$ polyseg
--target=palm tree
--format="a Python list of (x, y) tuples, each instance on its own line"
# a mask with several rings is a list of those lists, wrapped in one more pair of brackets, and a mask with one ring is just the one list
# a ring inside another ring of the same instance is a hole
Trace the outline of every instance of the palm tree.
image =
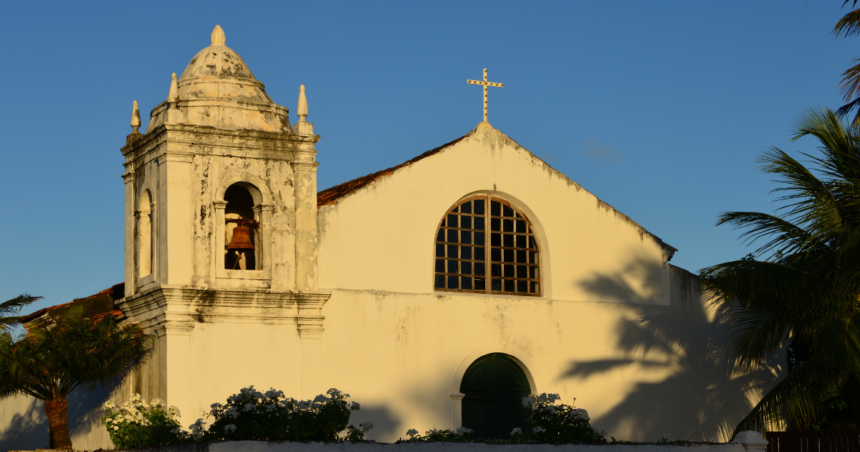
[(16, 324), (19, 323), (20, 317), (15, 315), (19, 312), (21, 308), (43, 298), (39, 296), (33, 296), (26, 294), (22, 294), (17, 297), (2, 303), (0, 303), (0, 332), (5, 331), (9, 329)]
[(860, 406), (860, 254), (860, 132), (844, 124), (836, 113), (828, 109), (807, 111), (796, 123), (793, 140), (809, 135), (818, 139), (820, 155), (806, 155), (816, 167), (814, 172), (778, 148), (771, 148), (759, 158), (763, 171), (776, 176), (781, 185), (774, 190), (781, 205), (774, 214), (751, 212), (729, 212), (721, 215), (717, 224), (729, 224), (746, 231), (740, 236), (752, 242), (763, 239), (763, 244), (746, 258), (709, 267), (700, 271), (707, 289), (720, 301), (733, 304), (731, 317), (733, 344), (737, 368), (747, 371), (757, 367), (788, 341), (810, 349), (809, 357), (769, 391), (736, 428), (735, 432), (751, 429), (763, 431), (769, 427), (798, 428), (814, 420), (821, 414), (826, 402), (837, 397), (846, 398), (855, 409)]
[[(846, 116), (853, 110), (857, 109), (857, 113), (852, 121), (852, 126), (856, 127), (860, 126), (860, 57), (853, 60), (855, 64), (843, 73), (843, 78), (839, 85), (843, 94), (844, 100), (848, 102), (847, 104), (838, 109), (837, 113), (841, 116)], [(831, 32), (838, 37), (842, 35), (846, 37), (860, 34), (860, 9), (849, 11), (837, 24)], [(858, 0), (844, 0), (843, 6), (852, 1), (852, 7), (856, 6)]]
[(68, 430), (67, 409), (67, 396), (80, 385), (89, 390), (99, 385), (111, 385), (143, 364), (152, 351), (153, 337), (145, 334), (137, 324), (119, 325), (110, 312), (93, 318), (83, 317), (81, 307), (73, 307), (53, 324), (32, 327), (27, 335), (15, 341), (8, 332), (0, 333), (0, 398), (15, 395), (28, 395), (44, 401), (44, 409), (49, 421), (52, 448), (71, 449), (72, 445)]

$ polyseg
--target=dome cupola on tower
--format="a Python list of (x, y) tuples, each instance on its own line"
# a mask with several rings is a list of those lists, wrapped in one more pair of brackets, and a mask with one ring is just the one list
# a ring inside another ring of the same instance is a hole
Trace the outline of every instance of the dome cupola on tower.
[[(273, 102), (266, 92), (264, 84), (256, 79), (242, 58), (233, 50), (226, 46), (226, 37), (222, 28), (217, 24), (211, 35), (211, 45), (203, 49), (191, 59), (167, 101), (154, 109), (148, 131), (161, 124), (174, 122), (236, 130), (254, 130), (274, 132), (291, 132), (288, 109)], [(174, 105), (178, 110), (168, 112)]]

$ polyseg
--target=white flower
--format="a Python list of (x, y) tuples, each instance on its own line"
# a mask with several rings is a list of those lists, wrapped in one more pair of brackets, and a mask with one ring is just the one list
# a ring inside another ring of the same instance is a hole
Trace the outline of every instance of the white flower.
[(518, 427), (515, 427), (511, 432), (511, 436), (522, 435), (523, 433), (522, 429)]
[(244, 411), (255, 411), (256, 408), (255, 405), (251, 404), (246, 404), (244, 407)]
[(368, 431), (373, 428), (373, 424), (371, 421), (368, 421), (361, 423), (359, 426), (363, 433), (364, 432)]
[(238, 429), (237, 428), (234, 424), (229, 424), (224, 427), (225, 431), (225, 433), (234, 432)]
[(470, 429), (465, 427), (461, 427), (456, 429), (456, 433), (459, 435), (463, 436), (464, 435), (473, 433), (473, 430)]
[(414, 429), (409, 429), (405, 434), (411, 438), (414, 438), (418, 433), (418, 431)]
[(277, 398), (284, 397), (284, 393), (283, 392), (279, 390), (275, 390), (272, 388), (265, 393), (265, 397), (270, 398)]
[(162, 407), (166, 405), (166, 404), (163, 400), (159, 398), (156, 398), (151, 400), (150, 405), (154, 408)]
[(198, 418), (198, 419), (195, 423), (190, 426), (189, 425), (189, 429), (201, 429), (207, 423), (205, 422), (204, 422), (202, 418)]
[(271, 405), (266, 405), (266, 411), (268, 412), (272, 412), (276, 410), (277, 408), (277, 406), (273, 404), (269, 404)]
[(353, 411), (361, 410), (360, 409), (360, 404), (357, 402), (352, 402), (352, 403), (349, 409)]
[(116, 407), (115, 404), (109, 401), (104, 403), (103, 408), (107, 410), (110, 410)]
[(219, 403), (214, 403), (209, 407), (214, 410), (217, 409), (221, 408), (223, 406)]
[(535, 427), (534, 429), (533, 427), (533, 432), (536, 433), (544, 433), (545, 431), (546, 430), (541, 427)]
[(339, 390), (335, 388), (331, 388), (325, 393), (332, 397), (333, 398), (348, 398), (351, 396), (348, 394), (346, 394)]
[(572, 419), (575, 420), (582, 420), (586, 421), (590, 420), (590, 418), (586, 410), (584, 409), (575, 409), (570, 412), (568, 416)]
[(315, 403), (324, 403), (328, 401), (329, 399), (327, 396), (323, 395), (317, 395), (313, 401)]
[(547, 394), (548, 400), (550, 403), (554, 403), (559, 400), (560, 400), (560, 398), (559, 394), (555, 393)]
[(550, 414), (555, 415), (557, 411), (555, 408), (550, 406), (546, 408), (546, 411), (550, 412)]
[(115, 426), (117, 425), (113, 426), (113, 430), (116, 431), (120, 430), (119, 429), (119, 426)]
[(522, 404), (524, 408), (530, 407), (535, 402), (534, 398), (530, 396), (531, 397), (524, 397), (522, 400)]

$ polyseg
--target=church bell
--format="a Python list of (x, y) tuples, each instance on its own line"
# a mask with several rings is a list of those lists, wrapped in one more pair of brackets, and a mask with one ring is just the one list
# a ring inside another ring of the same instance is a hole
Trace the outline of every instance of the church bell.
[(250, 239), (250, 232), (249, 228), (239, 223), (233, 230), (233, 234), (231, 242), (227, 247), (228, 250), (254, 250), (255, 248)]

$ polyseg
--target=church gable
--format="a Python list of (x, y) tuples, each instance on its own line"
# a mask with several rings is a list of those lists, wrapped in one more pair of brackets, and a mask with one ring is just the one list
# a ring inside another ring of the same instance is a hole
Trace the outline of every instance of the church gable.
[[(320, 287), (417, 293), (439, 292), (437, 240), (444, 229), (448, 234), (450, 227), (442, 221), (459, 202), (474, 196), (489, 196), (508, 204), (530, 222), (537, 245), (541, 250), (538, 269), (523, 267), (530, 276), (538, 270), (541, 289), (530, 292), (544, 298), (661, 304), (668, 304), (664, 266), (675, 250), (550, 166), (498, 130), (479, 127), (463, 137), (402, 164), (322, 191), (318, 195), (320, 239)], [(486, 284), (490, 284), (492, 269), (482, 269), (488, 272)], [(487, 265), (493, 264), (488, 255)]]

